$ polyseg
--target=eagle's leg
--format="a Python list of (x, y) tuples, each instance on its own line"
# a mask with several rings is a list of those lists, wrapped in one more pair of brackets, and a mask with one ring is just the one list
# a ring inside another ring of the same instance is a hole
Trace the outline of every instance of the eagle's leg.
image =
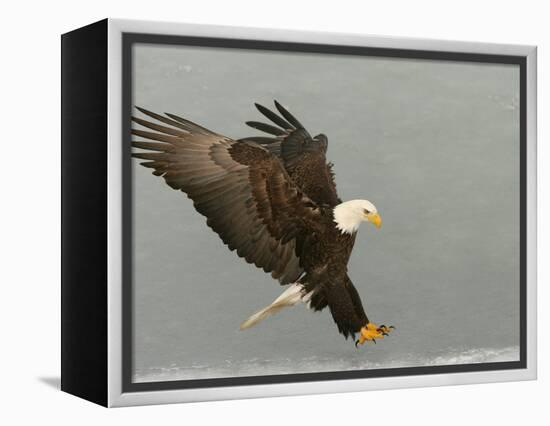
[(382, 325), (380, 326), (369, 322), (366, 326), (362, 327), (360, 331), (360, 337), (356, 342), (356, 346), (359, 344), (363, 344), (371, 341), (376, 343), (376, 339), (382, 339), (390, 333), (395, 327)]

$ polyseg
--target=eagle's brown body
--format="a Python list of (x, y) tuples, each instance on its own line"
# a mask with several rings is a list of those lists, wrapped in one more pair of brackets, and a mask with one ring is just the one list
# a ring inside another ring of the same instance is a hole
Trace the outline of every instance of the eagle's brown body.
[(355, 240), (355, 233), (342, 233), (335, 225), (333, 208), (342, 202), (338, 197), (331, 165), (326, 162), (327, 139), (323, 134), (313, 138), (286, 109), (275, 103), (282, 117), (261, 106), (256, 107), (276, 125), (254, 122), (246, 123), (275, 137), (252, 137), (234, 141), (182, 118), (169, 114), (163, 116), (141, 109), (143, 113), (157, 120), (158, 124), (134, 117), (135, 122), (153, 131), (133, 129), (131, 133), (151, 141), (133, 141), (133, 147), (148, 150), (143, 153), (133, 153), (134, 157), (146, 160), (143, 165), (154, 169), (153, 173), (164, 178), (170, 187), (183, 191), (193, 200), (196, 210), (207, 217), (207, 223), (231, 250), (235, 250), (240, 257), (269, 273), (282, 284), (298, 282), (303, 284), (305, 293), (311, 293), (310, 306), (319, 311), (328, 305), (340, 332), (347, 337), (360, 331), (368, 322), (358, 294), (347, 274), (347, 266)]

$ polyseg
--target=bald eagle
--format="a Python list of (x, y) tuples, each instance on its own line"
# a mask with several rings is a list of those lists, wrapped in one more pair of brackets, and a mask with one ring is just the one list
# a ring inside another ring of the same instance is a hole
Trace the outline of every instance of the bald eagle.
[(381, 228), (382, 221), (375, 205), (367, 200), (353, 200), (344, 202), (338, 197), (331, 163), (326, 160), (328, 140), (324, 133), (313, 137), (295, 117), (275, 100), (277, 113), (259, 104), (254, 105), (271, 123), (250, 121), (245, 124), (268, 135), (250, 137), (236, 140), (214, 132), (179, 116), (167, 113), (162, 115), (137, 107), (140, 112), (154, 121), (132, 117), (133, 122), (142, 127), (132, 129), (132, 134), (144, 140), (132, 140), (132, 146), (142, 151), (132, 153), (133, 158), (146, 160), (140, 164), (153, 170), (153, 174), (162, 177), (171, 188), (182, 191), (193, 201), (195, 209), (207, 218), (207, 225), (240, 257), (262, 269), (288, 288), (271, 304), (253, 315), (240, 325), (243, 330), (253, 326), (283, 308), (303, 302), (316, 312), (328, 307), (340, 333), (355, 340), (356, 345), (383, 339), (394, 327), (372, 324), (367, 317), (358, 293), (347, 273), (347, 267), (360, 223), (367, 221)]

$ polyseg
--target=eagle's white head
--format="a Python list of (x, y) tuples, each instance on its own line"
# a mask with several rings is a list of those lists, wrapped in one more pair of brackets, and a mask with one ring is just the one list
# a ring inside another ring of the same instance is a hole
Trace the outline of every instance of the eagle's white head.
[(333, 211), (334, 216), (334, 220), (337, 229), (344, 233), (352, 234), (357, 231), (362, 221), (367, 221), (372, 223), (379, 229), (382, 225), (382, 220), (377, 210), (376, 206), (367, 200), (349, 200), (351, 201), (344, 202), (336, 206)]

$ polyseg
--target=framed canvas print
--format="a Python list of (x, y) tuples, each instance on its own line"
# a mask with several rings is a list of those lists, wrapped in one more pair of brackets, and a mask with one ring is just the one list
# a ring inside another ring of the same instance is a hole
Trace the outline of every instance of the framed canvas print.
[(105, 20), (62, 35), (62, 389), (100, 404), (113, 406), (534, 379), (536, 370), (536, 47), (112, 20)]

